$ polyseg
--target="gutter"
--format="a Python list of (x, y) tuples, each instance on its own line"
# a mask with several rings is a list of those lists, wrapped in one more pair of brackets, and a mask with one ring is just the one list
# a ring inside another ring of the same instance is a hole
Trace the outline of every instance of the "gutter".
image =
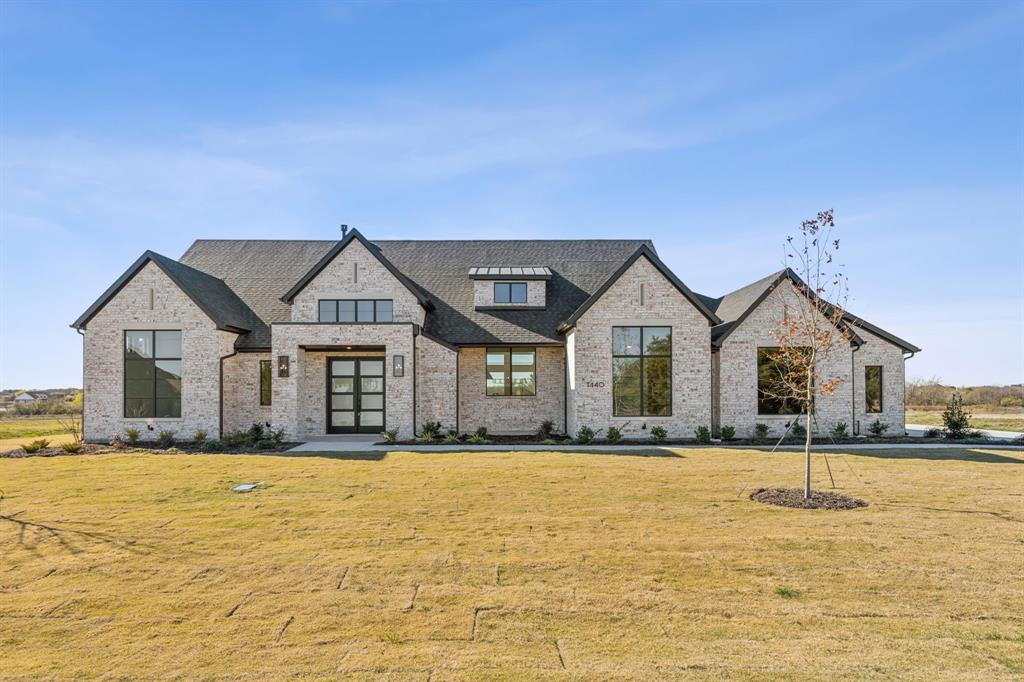
[(238, 354), (238, 350), (233, 350), (230, 354), (219, 357), (219, 412), (218, 435), (218, 439), (223, 439), (224, 435), (223, 419), (224, 407), (223, 399), (224, 397), (223, 383), (224, 377), (224, 361)]
[(853, 345), (853, 349), (851, 353), (851, 425), (854, 435), (859, 435), (859, 426), (856, 419), (856, 394), (855, 390), (856, 384), (856, 375), (854, 354), (861, 349), (861, 345)]

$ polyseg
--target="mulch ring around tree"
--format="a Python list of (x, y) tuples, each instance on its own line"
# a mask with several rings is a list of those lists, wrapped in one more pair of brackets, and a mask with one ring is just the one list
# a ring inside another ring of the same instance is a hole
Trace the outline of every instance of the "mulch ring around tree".
[(759, 488), (751, 493), (750, 499), (767, 504), (795, 508), (840, 510), (861, 508), (869, 506), (866, 501), (837, 493), (813, 490), (810, 498), (805, 498), (802, 488)]

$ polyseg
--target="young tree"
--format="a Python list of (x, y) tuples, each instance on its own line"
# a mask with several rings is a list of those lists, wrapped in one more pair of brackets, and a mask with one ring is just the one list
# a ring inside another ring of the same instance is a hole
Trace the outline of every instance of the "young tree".
[(791, 406), (805, 421), (805, 465), (804, 498), (811, 497), (811, 455), (813, 428), (812, 423), (816, 393), (819, 397), (833, 394), (843, 382), (843, 376), (828, 373), (829, 360), (851, 341), (852, 331), (842, 318), (847, 298), (847, 279), (835, 259), (841, 241), (833, 235), (835, 227), (832, 209), (818, 213), (815, 219), (803, 220), (796, 236), (787, 236), (784, 249), (787, 266), (795, 276), (794, 285), (799, 295), (797, 305), (785, 305), (780, 326), (775, 333), (779, 347), (768, 356), (772, 363), (772, 377), (763, 392), (765, 396)]

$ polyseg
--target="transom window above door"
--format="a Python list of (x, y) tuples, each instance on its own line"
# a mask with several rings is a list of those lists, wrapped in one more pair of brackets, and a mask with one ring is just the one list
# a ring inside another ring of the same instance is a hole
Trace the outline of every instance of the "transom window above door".
[(326, 299), (319, 301), (319, 322), (393, 322), (393, 299)]
[(527, 301), (527, 284), (524, 282), (496, 282), (494, 285), (494, 304), (525, 304)]

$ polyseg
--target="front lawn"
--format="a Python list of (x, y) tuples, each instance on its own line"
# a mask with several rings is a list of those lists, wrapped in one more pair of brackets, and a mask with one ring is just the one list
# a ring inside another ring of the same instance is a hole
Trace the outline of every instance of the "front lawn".
[[(971, 413), (970, 426), (974, 429), (983, 429), (1024, 432), (1024, 411), (1017, 409), (1005, 409), (994, 412), (991, 407), (984, 411), (975, 411), (970, 407), (966, 408)], [(941, 427), (943, 427), (942, 410), (916, 410), (910, 407), (905, 414), (906, 423)]]
[[(1024, 580), (1024, 452), (987, 449), (865, 451), (828, 455), (839, 492), (868, 500), (869, 508), (845, 511), (807, 511), (767, 506), (747, 499), (754, 487), (800, 485), (802, 454), (704, 449), (660, 457), (547, 453), (396, 454), (364, 456), (203, 455), (134, 453), (0, 460), (0, 678), (88, 677), (262, 679), (363, 677), (397, 679), (616, 679), (756, 677), (823, 678), (1018, 679), (1024, 672)], [(827, 487), (826, 466), (817, 457), (814, 482)], [(263, 483), (244, 495), (230, 489), (241, 481)]]

